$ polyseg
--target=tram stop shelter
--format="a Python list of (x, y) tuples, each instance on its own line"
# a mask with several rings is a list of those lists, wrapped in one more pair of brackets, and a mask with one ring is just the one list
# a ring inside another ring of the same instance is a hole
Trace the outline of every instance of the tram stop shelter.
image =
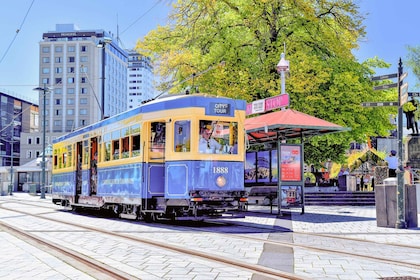
[[(284, 140), (299, 139), (302, 144), (303, 138), (322, 135), (324, 134), (349, 131), (350, 129), (304, 113), (291, 109), (285, 109), (252, 117), (245, 119), (245, 129), (247, 134), (249, 146), (277, 142), (277, 160), (283, 164), (279, 165), (278, 180), (278, 206), (280, 216), (282, 204), (287, 203), (295, 198), (286, 197), (292, 188), (300, 195), (302, 210), (302, 215), (304, 212), (304, 198), (303, 159), (303, 144), (296, 145), (296, 150), (300, 159), (293, 158), (296, 164), (288, 164), (284, 162), (286, 158), (282, 153), (283, 147), (289, 149), (293, 146), (285, 147)], [(284, 171), (291, 173), (300, 173), (301, 175), (289, 180), (284, 178)]]

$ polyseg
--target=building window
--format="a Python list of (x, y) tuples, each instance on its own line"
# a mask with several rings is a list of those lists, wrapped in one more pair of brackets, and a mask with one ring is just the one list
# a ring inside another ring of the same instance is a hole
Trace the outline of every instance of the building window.
[(82, 77), (81, 79), (81, 83), (86, 83), (87, 80), (86, 77)]
[(55, 48), (55, 52), (62, 52), (62, 46), (56, 46)]
[(67, 104), (70, 105), (74, 105), (75, 103), (73, 98), (68, 98), (67, 100)]
[(62, 88), (55, 88), (54, 90), (54, 94), (62, 94)]
[(80, 115), (87, 115), (87, 109), (80, 109)]
[(28, 137), (27, 140), (27, 144), (31, 145), (32, 143), (32, 137)]
[(87, 120), (82, 119), (81, 121), (80, 119), (80, 124), (81, 126), (85, 126), (87, 122), (85, 121)]
[(73, 127), (74, 121), (72, 120), (67, 120), (66, 123), (67, 123), (67, 127)]
[(55, 73), (60, 74), (58, 73), (62, 73), (62, 68), (60, 67), (56, 67), (55, 69)]
[(45, 74), (49, 74), (50, 73), (50, 69), (48, 68), (42, 68), (42, 73)]
[(73, 67), (68, 67), (68, 73), (75, 73), (75, 68)]
[(75, 89), (73, 88), (68, 88), (67, 90), (67, 94), (74, 94), (75, 93)]
[(81, 88), (81, 94), (87, 94), (88, 93), (88, 89), (86, 88)]
[(67, 115), (74, 115), (74, 110), (72, 109), (68, 109), (67, 111)]
[(87, 46), (81, 46), (81, 50), (80, 48), (81, 52), (87, 52)]
[(55, 78), (55, 82), (56, 86), (57, 84), (61, 84), (62, 82), (62, 78)]
[(55, 63), (62, 63), (62, 57), (55, 57)]
[(69, 57), (68, 58), (68, 62), (70, 63), (74, 63), (75, 61), (75, 57), (71, 56)]
[(81, 56), (80, 58), (80, 62), (87, 62), (88, 61), (88, 57), (86, 56)]
[(50, 51), (50, 47), (42, 47), (42, 53), (49, 53)]
[(55, 102), (56, 105), (60, 105), (61, 103), (61, 99), (56, 99)]
[(40, 137), (36, 137), (36, 144), (39, 145), (41, 141), (40, 142)]
[(87, 98), (80, 98), (80, 104), (87, 104)]
[(75, 46), (68, 46), (68, 52), (75, 52)]
[(61, 115), (61, 111), (62, 110), (59, 109), (55, 110), (55, 114), (56, 116), (60, 116)]
[(75, 78), (73, 77), (71, 77), (67, 79), (68, 84), (73, 84), (75, 82)]
[(83, 66), (81, 67), (80, 68), (80, 73), (87, 73), (88, 69), (87, 67)]
[(55, 120), (54, 123), (55, 128), (56, 127), (60, 127), (61, 125), (61, 120)]
[(27, 151), (26, 156), (27, 159), (31, 159), (32, 157), (32, 151)]
[(49, 84), (49, 78), (43, 78), (42, 81), (43, 84)]
[(48, 57), (43, 57), (42, 60), (43, 63), (50, 63), (50, 58)]

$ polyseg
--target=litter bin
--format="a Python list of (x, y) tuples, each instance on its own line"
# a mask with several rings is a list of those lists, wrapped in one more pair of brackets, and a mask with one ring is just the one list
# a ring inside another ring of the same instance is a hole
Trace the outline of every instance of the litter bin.
[(37, 191), (37, 184), (30, 184), (29, 187), (29, 193), (32, 195), (36, 195)]
[[(388, 178), (384, 180), (382, 185), (376, 185), (375, 190), (375, 199), (376, 211), (377, 227), (388, 227), (395, 228), (398, 217), (397, 204), (397, 178)], [(404, 199), (405, 213), (405, 222), (408, 228), (418, 227), (417, 209), (416, 188), (414, 185), (410, 185), (406, 184), (404, 187), (405, 195)]]

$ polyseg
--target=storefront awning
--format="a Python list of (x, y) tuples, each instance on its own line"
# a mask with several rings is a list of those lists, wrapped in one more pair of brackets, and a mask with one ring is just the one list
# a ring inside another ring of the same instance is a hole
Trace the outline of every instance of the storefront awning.
[(279, 139), (284, 140), (314, 136), (330, 133), (349, 131), (350, 129), (301, 112), (290, 109), (260, 115), (255, 117), (247, 118), (245, 121), (245, 127), (248, 138), (251, 145), (256, 144), (273, 142)]

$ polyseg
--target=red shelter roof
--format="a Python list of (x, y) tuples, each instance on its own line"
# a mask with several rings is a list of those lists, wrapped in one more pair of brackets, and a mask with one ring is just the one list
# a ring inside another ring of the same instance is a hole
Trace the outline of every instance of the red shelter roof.
[(245, 121), (245, 127), (250, 144), (264, 143), (276, 141), (278, 139), (288, 139), (299, 138), (337, 132), (346, 131), (350, 130), (350, 129), (301, 112), (290, 109), (260, 115), (255, 117), (247, 118)]

